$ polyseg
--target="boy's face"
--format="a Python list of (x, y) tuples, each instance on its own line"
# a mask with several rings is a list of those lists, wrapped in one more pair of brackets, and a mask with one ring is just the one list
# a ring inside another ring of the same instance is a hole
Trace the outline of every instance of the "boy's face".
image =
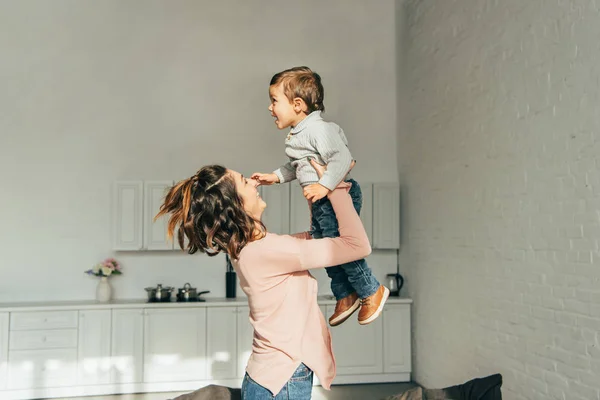
[(283, 90), (283, 83), (276, 86), (270, 86), (269, 93), (271, 102), (268, 108), (272, 115), (275, 119), (275, 123), (278, 129), (284, 129), (290, 127), (295, 127), (306, 115), (288, 99)]

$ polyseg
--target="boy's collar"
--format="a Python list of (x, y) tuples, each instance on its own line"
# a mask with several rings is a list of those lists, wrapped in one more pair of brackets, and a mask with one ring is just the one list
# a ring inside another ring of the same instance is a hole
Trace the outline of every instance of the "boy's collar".
[(308, 126), (312, 121), (322, 120), (321, 113), (320, 109), (312, 112), (308, 115), (293, 128), (290, 130), (290, 134), (293, 135), (298, 133)]

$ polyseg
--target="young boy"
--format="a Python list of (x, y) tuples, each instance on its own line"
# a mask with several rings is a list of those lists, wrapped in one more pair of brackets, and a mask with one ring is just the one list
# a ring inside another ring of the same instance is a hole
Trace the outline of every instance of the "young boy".
[[(333, 189), (343, 180), (351, 184), (350, 194), (358, 214), (362, 205), (362, 195), (360, 187), (348, 174), (353, 159), (347, 145), (347, 140), (341, 128), (336, 124), (322, 120), (324, 92), (320, 76), (307, 67), (296, 67), (275, 74), (271, 80), (269, 91), (271, 102), (269, 109), (279, 129), (291, 128), (285, 141), (286, 153), (290, 161), (272, 173), (255, 173), (251, 176), (263, 185), (288, 182), (297, 179), (302, 187), (306, 198), (311, 202), (311, 233), (313, 238), (332, 237), (339, 236), (337, 221), (331, 204), (326, 196), (329, 191)], [(373, 275), (365, 260), (361, 259), (350, 263), (326, 268), (328, 275), (331, 279), (331, 289), (337, 301), (335, 312), (329, 319), (330, 326), (337, 326), (346, 320), (360, 307), (358, 322), (363, 325), (370, 323), (379, 316), (389, 295), (389, 290), (380, 284)], [(312, 157), (322, 164), (327, 164), (327, 170), (320, 180), (308, 160)]]

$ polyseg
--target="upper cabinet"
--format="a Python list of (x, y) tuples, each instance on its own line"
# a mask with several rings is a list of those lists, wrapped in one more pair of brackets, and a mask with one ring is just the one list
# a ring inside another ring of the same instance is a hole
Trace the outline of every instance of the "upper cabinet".
[(118, 181), (114, 183), (112, 211), (113, 225), (113, 250), (121, 251), (152, 250), (171, 250), (175, 247), (172, 241), (167, 240), (167, 227), (168, 217), (162, 217), (155, 221), (154, 217), (158, 212), (168, 190), (173, 185), (173, 181), (165, 180), (163, 181)]
[(112, 220), (113, 230), (113, 250), (143, 250), (143, 181), (119, 181), (114, 183), (113, 188)]
[[(161, 217), (157, 221), (153, 220), (163, 202), (168, 189), (173, 185), (173, 181), (166, 180), (162, 181), (119, 181), (114, 183), (113, 206), (113, 250), (168, 250), (179, 249), (179, 245), (167, 239), (167, 230), (168, 216)], [(400, 245), (400, 192), (398, 183), (361, 183), (363, 199), (360, 215), (373, 249), (398, 249)], [(261, 196), (267, 204), (262, 220), (269, 232), (277, 234), (288, 234), (309, 231), (311, 227), (311, 218), (310, 205), (303, 195), (302, 189), (296, 181), (288, 184), (265, 186), (259, 188)]]
[(289, 185), (290, 187), (291, 208), (290, 213), (290, 233), (292, 234), (310, 231), (311, 227), (311, 217), (310, 204), (303, 194), (303, 191), (298, 182), (293, 182)]
[(167, 239), (167, 225), (169, 216), (162, 216), (154, 222), (154, 216), (158, 213), (166, 195), (168, 190), (173, 186), (173, 181), (145, 181), (144, 184), (144, 249), (149, 250), (173, 250), (173, 241)]
[(360, 217), (367, 234), (370, 243), (373, 244), (373, 184), (369, 183), (361, 184), (362, 200), (363, 198), (362, 206), (360, 212)]
[[(400, 245), (400, 192), (398, 183), (361, 183), (361, 188), (363, 200), (360, 215), (362, 221), (372, 246), (375, 249), (398, 249)], [(310, 230), (310, 207), (303, 195), (302, 190), (296, 182), (290, 185), (290, 228), (289, 233), (296, 233)], [(268, 229), (270, 225), (266, 224)]]
[(267, 206), (263, 213), (262, 221), (270, 232), (277, 234), (288, 234), (290, 231), (290, 194), (289, 185), (283, 184), (285, 185), (277, 185), (263, 186), (259, 187), (262, 199), (266, 202)]
[(373, 238), (372, 247), (376, 249), (399, 249), (400, 245), (400, 196), (399, 185), (396, 183), (375, 183), (373, 186)]

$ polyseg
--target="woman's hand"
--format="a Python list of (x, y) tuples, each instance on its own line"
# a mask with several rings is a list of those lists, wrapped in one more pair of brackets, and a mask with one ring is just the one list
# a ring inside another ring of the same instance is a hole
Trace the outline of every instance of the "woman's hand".
[[(303, 192), (305, 198), (312, 202), (314, 202), (326, 196), (331, 191), (322, 185), (317, 183), (305, 186)], [(327, 168), (327, 167), (320, 164), (311, 158), (309, 161), (313, 167), (315, 169), (319, 179), (323, 176)], [(353, 160), (350, 167), (349, 171), (354, 167), (355, 161)]]
[(322, 177), (327, 169), (327, 167), (328, 166), (319, 164), (315, 159), (311, 158), (309, 160), (310, 163), (316, 171), (319, 179)]

